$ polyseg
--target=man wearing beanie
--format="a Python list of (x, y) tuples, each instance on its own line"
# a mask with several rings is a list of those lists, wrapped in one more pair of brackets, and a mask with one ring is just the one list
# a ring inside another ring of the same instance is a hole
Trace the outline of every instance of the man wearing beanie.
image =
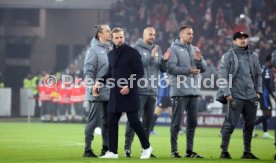
[(228, 106), (224, 124), (222, 128), (222, 140), (221, 147), (222, 151), (220, 157), (224, 159), (232, 159), (228, 151), (229, 142), (232, 134), (240, 117), (241, 113), (244, 119), (243, 132), (244, 150), (241, 159), (259, 159), (251, 153), (251, 147), (252, 133), (254, 128), (254, 124), (256, 117), (256, 113), (259, 99), (262, 92), (262, 76), (261, 67), (257, 56), (249, 49), (248, 44), (248, 35), (242, 32), (236, 32), (233, 36), (233, 44), (229, 50), (222, 57), (219, 68), (219, 77), (227, 81), (227, 85), (221, 85), (220, 87), (222, 90), (227, 101)]

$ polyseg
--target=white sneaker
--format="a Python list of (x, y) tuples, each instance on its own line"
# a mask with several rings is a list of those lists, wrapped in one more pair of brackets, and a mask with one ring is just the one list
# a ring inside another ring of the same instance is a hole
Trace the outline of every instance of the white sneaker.
[(273, 139), (275, 138), (268, 133), (269, 132), (264, 132), (263, 134), (263, 138), (269, 139)]
[(141, 154), (140, 159), (149, 159), (151, 156), (153, 149), (151, 146), (147, 149), (142, 149), (142, 150)]
[(94, 131), (95, 134), (100, 136), (101, 134), (101, 128), (100, 127), (96, 127)]
[(106, 154), (98, 158), (109, 159), (118, 159), (118, 157), (119, 159), (118, 154), (114, 154), (113, 152), (108, 151), (105, 153)]

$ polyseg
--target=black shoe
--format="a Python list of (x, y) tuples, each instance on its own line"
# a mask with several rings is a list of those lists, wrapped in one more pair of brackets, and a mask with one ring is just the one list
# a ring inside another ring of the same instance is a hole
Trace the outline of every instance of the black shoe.
[(130, 158), (132, 157), (131, 152), (130, 150), (125, 150), (125, 157)]
[(230, 152), (221, 152), (220, 158), (225, 159), (232, 159), (229, 153)]
[(83, 157), (99, 157), (95, 154), (94, 154), (92, 150), (88, 150), (90, 151), (85, 151), (83, 155)]
[(102, 150), (101, 148), (101, 152), (100, 156), (104, 156), (107, 151), (108, 151), (108, 147), (107, 146), (103, 146)]
[(249, 152), (244, 152), (241, 158), (244, 159), (260, 159), (251, 153)]
[(153, 158), (157, 158), (157, 156), (153, 154), (152, 153), (150, 157)]
[(199, 155), (195, 152), (190, 152), (186, 153), (184, 157), (187, 158), (204, 158), (204, 157)]
[(174, 151), (173, 153), (172, 151), (171, 157), (174, 158), (181, 158), (181, 156), (180, 156), (178, 151)]

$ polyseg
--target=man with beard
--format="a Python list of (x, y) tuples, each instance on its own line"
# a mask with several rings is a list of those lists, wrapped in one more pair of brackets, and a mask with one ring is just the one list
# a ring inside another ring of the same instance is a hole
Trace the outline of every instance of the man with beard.
[(143, 66), (141, 58), (137, 50), (131, 47), (125, 43), (125, 38), (123, 29), (119, 28), (114, 28), (112, 31), (112, 40), (114, 44), (113, 50), (110, 51), (108, 56), (109, 64), (109, 68), (108, 72), (97, 81), (93, 88), (93, 94), (98, 95), (101, 93), (97, 91), (101, 86), (100, 80), (110, 86), (111, 86), (110, 98), (108, 107), (109, 115), (109, 151), (105, 155), (99, 158), (118, 159), (118, 123), (121, 116), (125, 111), (130, 125), (133, 129), (139, 138), (142, 148), (140, 159), (149, 159), (153, 150), (151, 146), (141, 123), (138, 116), (139, 105), (140, 105), (138, 90), (138, 79), (142, 78), (144, 74)]
[(171, 158), (181, 158), (178, 151), (178, 143), (177, 145), (178, 134), (181, 128), (181, 117), (184, 111), (186, 111), (187, 120), (186, 139), (186, 152), (184, 156), (186, 158), (204, 158), (193, 151), (194, 136), (197, 124), (197, 116), (200, 91), (198, 85), (200, 83), (199, 79), (200, 73), (203, 73), (206, 69), (207, 66), (205, 61), (200, 50), (196, 47), (191, 45), (193, 38), (193, 31), (192, 26), (186, 25), (179, 28), (179, 38), (174, 41), (171, 46), (172, 55), (168, 62), (168, 71), (171, 76), (171, 87), (170, 94), (173, 100), (171, 128)]
[[(231, 136), (240, 118), (241, 113), (244, 119), (243, 132), (244, 150), (241, 159), (259, 159), (251, 153), (251, 147), (252, 133), (254, 129), (254, 124), (256, 117), (257, 108), (259, 99), (262, 92), (262, 76), (261, 67), (257, 56), (252, 53), (248, 46), (248, 35), (242, 32), (236, 32), (233, 36), (233, 44), (229, 51), (225, 53), (222, 57), (219, 68), (219, 78), (223, 79), (228, 82), (226, 85), (221, 85), (220, 87), (226, 100), (228, 105), (224, 123), (222, 127), (222, 140), (221, 147), (222, 151), (220, 157), (224, 159), (232, 159), (228, 151), (228, 148)], [(230, 74), (233, 77), (229, 77)], [(232, 85), (228, 84), (228, 83), (232, 83)]]

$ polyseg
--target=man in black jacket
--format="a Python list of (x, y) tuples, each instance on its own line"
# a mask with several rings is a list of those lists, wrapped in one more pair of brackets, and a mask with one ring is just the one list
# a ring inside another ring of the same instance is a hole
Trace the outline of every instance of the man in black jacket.
[[(114, 48), (110, 51), (108, 56), (109, 64), (109, 70), (106, 75), (102, 76), (102, 81), (111, 87), (110, 98), (108, 106), (109, 114), (109, 151), (105, 155), (99, 158), (106, 158), (117, 159), (118, 157), (117, 148), (118, 150), (118, 123), (121, 116), (122, 112), (126, 112), (130, 125), (138, 136), (142, 146), (142, 150), (141, 154), (140, 159), (149, 159), (153, 149), (152, 148), (146, 135), (138, 116), (139, 104), (140, 104), (137, 84), (137, 80), (143, 77), (144, 72), (141, 57), (137, 50), (125, 44), (125, 40), (124, 33), (123, 29), (119, 28), (114, 28), (112, 31), (112, 40), (114, 44)], [(97, 90), (102, 86), (99, 81), (93, 86), (93, 94), (96, 95), (101, 93)]]

